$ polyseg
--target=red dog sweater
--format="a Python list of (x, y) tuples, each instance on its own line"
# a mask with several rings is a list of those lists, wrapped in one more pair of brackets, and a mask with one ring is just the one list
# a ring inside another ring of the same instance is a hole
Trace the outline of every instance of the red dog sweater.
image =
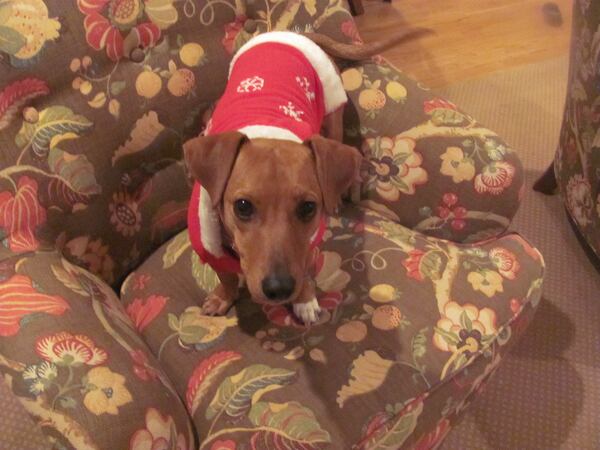
[[(268, 138), (303, 142), (320, 131), (324, 116), (343, 106), (348, 101), (340, 79), (332, 62), (319, 46), (304, 36), (290, 32), (270, 32), (252, 38), (236, 54), (230, 63), (228, 84), (214, 111), (205, 131), (206, 135), (238, 130), (249, 138)], [(213, 210), (209, 195), (199, 184), (195, 182), (188, 214), (188, 228), (192, 245), (202, 261), (211, 265), (214, 270), (222, 272), (241, 272), (239, 261), (232, 253), (223, 247), (221, 223), (217, 212)], [(326, 218), (322, 217), (317, 231), (311, 240), (312, 247), (320, 244), (325, 228)]]

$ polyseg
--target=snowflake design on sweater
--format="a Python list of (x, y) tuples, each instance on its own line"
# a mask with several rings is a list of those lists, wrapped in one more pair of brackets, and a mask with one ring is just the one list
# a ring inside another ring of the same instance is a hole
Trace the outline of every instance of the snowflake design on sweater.
[(237, 88), (237, 92), (240, 93), (256, 92), (261, 90), (264, 86), (264, 79), (258, 76), (254, 76), (245, 79), (241, 81)]
[(313, 101), (315, 98), (315, 92), (310, 90), (310, 83), (306, 76), (300, 77), (301, 76), (296, 76), (296, 81), (300, 87), (304, 90), (306, 96), (309, 101)]
[(299, 122), (301, 122), (302, 121), (301, 116), (304, 115), (304, 112), (300, 110), (297, 110), (295, 105), (291, 102), (288, 102), (287, 105), (279, 105), (279, 109), (287, 116), (291, 117), (295, 120)]

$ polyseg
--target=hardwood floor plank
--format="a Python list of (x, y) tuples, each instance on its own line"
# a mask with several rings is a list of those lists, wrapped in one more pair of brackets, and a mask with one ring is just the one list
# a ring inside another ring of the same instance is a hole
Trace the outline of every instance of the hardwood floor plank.
[(394, 0), (390, 3), (379, 0), (363, 0), (365, 14), (355, 18), (364, 41), (375, 40), (386, 34), (407, 26), (422, 26), (432, 28), (438, 34), (420, 40), (404, 44), (388, 51), (384, 54), (393, 64), (411, 76), (432, 87), (441, 87), (467, 79), (476, 78), (496, 71), (558, 57), (569, 51), (572, 0), (555, 0), (563, 15), (563, 24), (559, 27), (550, 26), (545, 22), (542, 9), (545, 0)]

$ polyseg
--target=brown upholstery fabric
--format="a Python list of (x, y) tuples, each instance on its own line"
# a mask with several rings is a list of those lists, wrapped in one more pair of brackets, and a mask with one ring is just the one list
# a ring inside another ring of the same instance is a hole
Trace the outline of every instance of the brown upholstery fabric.
[(587, 242), (596, 255), (600, 255), (600, 155), (596, 138), (600, 122), (599, 109), (599, 94), (598, 83), (599, 79), (596, 47), (598, 38), (598, 25), (600, 21), (600, 1), (574, 1), (573, 10), (572, 39), (569, 74), (569, 83), (559, 144), (554, 162), (555, 171), (559, 187), (564, 199), (567, 210)]
[[(498, 366), (503, 355), (526, 327), (539, 300), (542, 266), (539, 254), (517, 235), (509, 235), (481, 246), (459, 245), (424, 236), (385, 219), (371, 211), (348, 207), (329, 226), (330, 233), (320, 251), (317, 278), (318, 299), (325, 312), (318, 324), (308, 329), (299, 324), (286, 307), (260, 307), (244, 297), (227, 317), (202, 317), (198, 304), (215, 285), (216, 277), (210, 268), (200, 265), (184, 231), (146, 261), (124, 284), (122, 298), (133, 321), (166, 370), (191, 413), (204, 449), (219, 441), (263, 443), (271, 449), (280, 438), (296, 449), (306, 439), (313, 445), (309, 448), (370, 448), (412, 446), (427, 448), (442, 439), (452, 424)], [(495, 265), (500, 254), (514, 257), (514, 273), (509, 271), (500, 276)], [(493, 282), (481, 284), (476, 274), (484, 273)]]
[[(215, 278), (191, 256), (183, 233), (153, 252), (184, 228), (189, 191), (181, 161), (181, 143), (199, 132), (200, 117), (224, 87), (227, 64), (233, 52), (254, 34), (271, 30), (315, 30), (347, 42), (360, 41), (354, 23), (342, 1), (268, 1), (78, 0), (75, 5), (56, 0), (7, 0), (0, 4), (0, 239), (0, 369), (12, 391), (56, 448), (144, 448), (169, 442), (172, 448), (191, 448), (196, 441), (212, 446), (237, 446), (227, 436), (255, 448), (344, 446), (350, 442), (368, 449), (381, 444), (430, 446), (439, 441), (527, 323), (539, 298), (543, 264), (536, 250), (516, 235), (502, 236), (517, 209), (524, 177), (516, 153), (495, 133), (455, 106), (410, 80), (377, 56), (364, 64), (342, 65), (342, 78), (350, 98), (345, 117), (346, 141), (364, 150), (361, 202), (330, 221), (330, 238), (320, 257), (322, 301), (329, 311), (312, 340), (289, 346), (299, 331), (285, 310), (262, 312), (247, 302), (252, 337), (242, 328), (246, 315), (211, 321), (191, 310)], [(223, 394), (209, 409), (208, 395), (227, 379), (232, 390), (254, 375), (262, 380), (246, 390), (241, 404)], [(196, 386), (191, 400), (204, 408), (190, 417), (176, 394), (187, 395), (190, 376)], [(143, 261), (123, 291), (128, 318), (112, 290)], [(233, 418), (258, 428), (237, 433), (227, 428)], [(327, 378), (317, 377), (315, 368), (331, 370)], [(485, 241), (471, 248), (451, 243)], [(318, 379), (317, 396), (306, 383)], [(170, 286), (168, 277), (183, 277), (180, 284)], [(169, 264), (159, 261), (175, 248)]]

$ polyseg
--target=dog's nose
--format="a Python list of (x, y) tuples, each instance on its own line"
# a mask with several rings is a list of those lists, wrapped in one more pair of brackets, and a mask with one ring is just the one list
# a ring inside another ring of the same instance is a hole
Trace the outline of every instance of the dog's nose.
[(284, 300), (289, 298), (295, 290), (295, 280), (288, 274), (271, 274), (263, 279), (262, 284), (262, 291), (269, 300)]

